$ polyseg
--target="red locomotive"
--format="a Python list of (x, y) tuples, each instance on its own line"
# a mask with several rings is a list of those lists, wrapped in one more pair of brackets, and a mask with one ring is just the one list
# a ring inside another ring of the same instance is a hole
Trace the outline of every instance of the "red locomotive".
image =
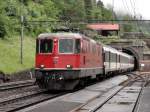
[(35, 67), (36, 71), (35, 70), (36, 76), (36, 80), (39, 86), (50, 90), (70, 90), (77, 86), (77, 85), (81, 83), (82, 84), (87, 80), (93, 78), (98, 78), (103, 77), (110, 74), (114, 72), (123, 72), (131, 70), (133, 70), (134, 66), (134, 60), (133, 56), (128, 55), (110, 47), (100, 44), (84, 35), (76, 33), (48, 33), (46, 34), (40, 34), (36, 41), (36, 63)]

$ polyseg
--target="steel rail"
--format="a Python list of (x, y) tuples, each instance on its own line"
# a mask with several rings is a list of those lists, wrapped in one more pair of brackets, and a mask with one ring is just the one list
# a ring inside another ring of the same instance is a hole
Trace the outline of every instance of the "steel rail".
[[(34, 92), (28, 92), (17, 96), (11, 97), (7, 99), (7, 98), (0, 101), (0, 111), (7, 112), (13, 112), (26, 108), (30, 106), (32, 106), (39, 103), (55, 98), (62, 95), (66, 94), (67, 93), (52, 94), (44, 94), (48, 91), (44, 90), (40, 90), (42, 91)], [(29, 100), (28, 102), (28, 103), (21, 104), (20, 102), (27, 101), (25, 100)], [(30, 101), (35, 98), (38, 99), (34, 101), (34, 100), (31, 102), (29, 102)], [(39, 96), (42, 96), (43, 94), (43, 97), (39, 99)], [(15, 105), (15, 106), (12, 105), (16, 104)], [(8, 108), (5, 108), (6, 107)], [(12, 108), (9, 108), (10, 107)]]
[[(92, 110), (88, 111), (91, 112), (95, 112), (99, 109), (104, 105), (118, 93), (122, 90), (129, 85), (134, 83), (134, 80), (138, 78), (139, 76), (138, 75), (134, 75), (134, 77), (131, 77), (129, 80), (125, 81), (125, 82), (122, 87), (121, 87), (110, 95), (109, 97), (105, 99), (102, 103)], [(77, 112), (90, 102), (92, 101), (90, 101), (84, 104), (79, 107), (78, 107), (70, 112)], [(106, 94), (105, 92), (104, 94)], [(94, 100), (94, 99), (93, 98), (93, 100)]]
[(20, 88), (25, 87), (32, 86), (36, 83), (35, 82), (34, 80), (28, 80), (26, 81), (21, 81), (8, 83), (0, 85), (0, 92), (4, 91), (9, 90)]
[(65, 93), (59, 93), (61, 94), (57, 94), (50, 96), (50, 95), (45, 98), (39, 100), (32, 103), (27, 104), (20, 106), (14, 108), (6, 111), (7, 112), (14, 112), (18, 111), (22, 109), (24, 109), (28, 107), (33, 106), (40, 103), (50, 100), (54, 99), (54, 98), (67, 94)]
[(129, 81), (128, 79), (128, 83), (127, 81), (125, 85), (124, 83), (124, 86), (120, 88), (120, 89), (116, 91), (109, 97), (100, 105), (96, 108), (89, 112), (95, 112), (99, 109), (104, 105), (118, 93), (122, 90), (129, 85), (134, 83), (132, 80), (135, 78), (135, 79), (139, 76), (135, 76), (133, 79), (132, 77)]
[[(140, 101), (140, 97), (141, 97), (144, 90), (144, 89), (150, 81), (150, 79), (146, 77), (145, 79), (146, 79), (143, 84), (137, 99), (133, 109), (132, 112), (137, 112), (138, 110), (138, 106)], [(144, 75), (144, 73), (141, 74)], [(145, 72), (145, 74), (146, 74), (146, 73)]]

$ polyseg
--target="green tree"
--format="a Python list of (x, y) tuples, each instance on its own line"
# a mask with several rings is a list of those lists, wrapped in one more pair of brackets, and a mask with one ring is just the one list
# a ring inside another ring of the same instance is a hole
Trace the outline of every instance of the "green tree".
[(52, 1), (57, 5), (55, 5), (60, 11), (58, 16), (60, 20), (71, 21), (78, 21), (85, 20), (85, 11), (84, 4), (84, 0), (56, 0), (58, 1), (54, 0)]
[(2, 39), (6, 36), (7, 32), (6, 33), (5, 23), (2, 17), (0, 17), (0, 38), (2, 38)]
[[(129, 23), (131, 22), (127, 22), (127, 23), (123, 25), (123, 31), (126, 32), (131, 32), (133, 30), (133, 26), (131, 25), (134, 25)], [(130, 14), (127, 14), (123, 15), (123, 20), (130, 20), (134, 19)]]
[(126, 32), (131, 32), (133, 28), (132, 29), (132, 25), (128, 24), (124, 24), (123, 27), (123, 31)]
[(6, 25), (8, 21), (7, 20), (7, 16), (5, 14), (5, 9), (4, 5), (5, 7), (5, 2), (4, 1), (0, 1), (0, 38), (4, 38), (7, 34), (7, 32)]

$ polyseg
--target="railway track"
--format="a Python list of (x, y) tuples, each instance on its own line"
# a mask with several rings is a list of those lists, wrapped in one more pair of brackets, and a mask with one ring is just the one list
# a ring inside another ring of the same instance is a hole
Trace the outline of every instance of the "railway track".
[[(133, 112), (137, 112), (140, 100), (140, 98), (142, 95), (144, 89), (150, 82), (150, 74), (148, 72), (148, 75), (144, 75), (144, 79), (143, 77), (144, 82), (141, 89), (139, 94), (138, 97), (138, 98), (132, 111)], [(144, 74), (146, 74), (145, 72)], [(142, 75), (142, 74), (141, 73), (141, 75)]]
[(135, 105), (132, 111), (132, 112), (136, 112), (136, 105), (138, 104), (139, 100), (140, 97), (144, 87), (148, 84), (149, 84), (150, 80), (149, 79), (146, 75), (137, 75), (135, 74), (130, 76), (131, 79), (126, 81), (127, 82), (125, 82), (121, 84), (123, 86), (117, 87), (111, 92), (105, 93), (108, 95), (106, 95), (107, 97), (103, 99), (103, 97), (101, 101), (98, 105), (94, 106), (94, 108), (90, 110), (87, 110), (83, 107), (87, 107), (87, 105), (90, 106), (90, 103), (93, 105), (91, 102), (95, 99), (92, 99), (92, 101), (90, 101), (85, 104), (81, 105), (82, 106), (75, 108), (77, 109), (75, 109), (70, 112), (83, 112), (81, 111), (88, 112), (101, 112), (101, 111), (100, 109), (106, 104), (114, 97), (120, 92), (122, 92), (124, 89), (125, 88), (128, 86), (131, 86), (138, 81), (140, 82), (141, 86), (141, 88), (137, 99), (135, 103)]
[(0, 112), (14, 112), (21, 109), (37, 104), (41, 102), (42, 102), (55, 98), (64, 94), (66, 93), (64, 93), (50, 94), (48, 91), (44, 90), (38, 90), (40, 91), (28, 92), (21, 94), (14, 95), (7, 98), (1, 99), (0, 102)]
[[(26, 92), (19, 94), (11, 96), (7, 98), (0, 99), (0, 112), (12, 112), (20, 110), (37, 104), (45, 101), (50, 100), (59, 96), (66, 94), (67, 93), (57, 93), (53, 94), (48, 92), (48, 91), (43, 90), (39, 90), (37, 91), (32, 91)], [(100, 104), (96, 105), (92, 110), (88, 111), (83, 111), (86, 112), (99, 112), (98, 110), (100, 109), (107, 103), (117, 94), (122, 91), (122, 90), (128, 86), (132, 86), (134, 84), (138, 81), (139, 81), (141, 86), (142, 86), (140, 92), (141, 93), (142, 92), (142, 88), (146, 86), (149, 82), (150, 81), (145, 79), (149, 79), (147, 77), (143, 75), (142, 77), (139, 75), (131, 75), (130, 78), (130, 80), (128, 80), (120, 84), (119, 86), (112, 89), (113, 91), (107, 93), (103, 93), (106, 94), (107, 98), (103, 99)], [(84, 106), (88, 105), (93, 99), (88, 102), (72, 110), (71, 112), (82, 112)], [(137, 102), (135, 103), (138, 103), (138, 99)], [(140, 98), (140, 94), (139, 95)], [(101, 97), (100, 95), (99, 97)], [(134, 108), (136, 108), (135, 106)]]
[(28, 80), (26, 81), (21, 81), (8, 83), (0, 85), (0, 112), (13, 112), (24, 108), (30, 106), (37, 104), (44, 101), (52, 99), (56, 97), (65, 94), (63, 93), (51, 94), (47, 92), (49, 91), (38, 89), (40, 88), (36, 85), (34, 80)]
[(31, 86), (33, 86), (35, 84), (35, 80), (27, 80), (25, 81), (21, 81), (15, 82), (5, 83), (0, 85), (0, 92), (4, 91), (9, 90), (20, 88)]
[[(42, 101), (43, 101), (53, 98), (57, 96), (57, 94), (53, 95), (46, 94), (47, 91), (43, 90), (40, 90), (36, 84), (35, 86), (35, 81), (33, 80), (28, 80), (26, 81), (21, 81), (8, 83), (0, 85), (0, 112), (14, 111), (20, 108), (21, 108), (38, 103)], [(32, 99), (32, 101), (29, 100)]]

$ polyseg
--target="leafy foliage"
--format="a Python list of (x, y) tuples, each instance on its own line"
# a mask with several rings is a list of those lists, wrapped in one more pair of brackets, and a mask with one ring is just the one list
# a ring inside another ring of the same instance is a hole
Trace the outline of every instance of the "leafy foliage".
[[(34, 36), (37, 35), (42, 32), (50, 32), (53, 25), (56, 21), (67, 21), (71, 22), (73, 21), (78, 22), (85, 21), (90, 18), (95, 20), (96, 19), (102, 19), (111, 18), (112, 16), (110, 9), (106, 9), (101, 1), (96, 2), (96, 0), (4, 0), (6, 1), (1, 0), (0, 3), (0, 17), (4, 17), (0, 21), (0, 37), (3, 38), (6, 36), (11, 38), (11, 35), (19, 35), (20, 33), (20, 19), (22, 14), (24, 16), (25, 34)], [(90, 7), (86, 7), (86, 1), (88, 1)], [(46, 22), (38, 22), (41, 21), (53, 21), (51, 22)], [(90, 16), (89, 17), (89, 18), (86, 17)], [(88, 12), (90, 13), (85, 13)], [(33, 22), (28, 22), (31, 21)]]
[(34, 66), (35, 47), (35, 39), (28, 37), (24, 38), (23, 55), (23, 64), (20, 64), (20, 38), (18, 37), (14, 37), (16, 38), (7, 38), (7, 41), (6, 39), (2, 40), (0, 38), (0, 52), (1, 50), (0, 57), (1, 57), (0, 60), (0, 71), (2, 71), (7, 74), (13, 73), (19, 71), (25, 70), (26, 69), (33, 68)]
[(6, 24), (3, 17), (0, 16), (0, 38), (2, 38), (2, 40), (5, 36), (7, 32), (6, 31), (6, 27), (5, 26)]
[[(20, 36), (21, 28), (21, 15), (23, 15), (24, 21), (23, 26), (24, 24), (25, 36), (26, 37), (36, 37), (39, 33), (46, 32), (51, 32), (51, 29), (56, 26), (60, 27), (61, 25), (63, 28), (63, 23), (62, 25), (57, 21), (63, 21), (67, 26), (72, 27), (79, 27), (78, 23), (82, 22), (86, 22), (92, 20), (104, 20), (109, 19), (111, 20), (113, 16), (111, 9), (106, 9), (103, 4), (104, 3), (99, 0), (0, 0), (0, 38), (3, 38), (4, 40), (0, 40), (0, 50), (4, 52), (0, 54), (0, 70), (1, 70), (7, 73), (10, 73), (33, 67), (34, 59), (35, 43), (33, 38), (25, 38), (24, 41), (24, 63), (23, 65), (19, 64), (19, 60), (20, 42), (19, 38), (10, 38), (4, 39), (4, 38), (9, 37), (18, 37), (19, 34)], [(100, 35), (97, 35), (92, 33), (90, 37), (94, 36), (92, 38), (98, 41), (102, 41), (108, 43), (111, 41), (115, 41), (119, 38), (110, 38), (108, 41), (108, 38), (104, 38), (96, 37)], [(127, 30), (131, 30), (130, 26), (125, 26), (124, 29)], [(84, 25), (80, 23), (80, 28), (84, 29)], [(72, 24), (67, 24), (72, 21)]]

